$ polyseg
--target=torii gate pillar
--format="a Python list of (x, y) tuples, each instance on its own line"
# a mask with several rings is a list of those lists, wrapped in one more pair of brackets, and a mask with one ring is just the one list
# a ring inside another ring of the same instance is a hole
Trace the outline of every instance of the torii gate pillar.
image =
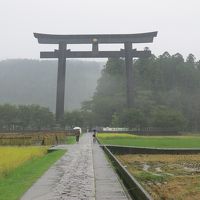
[(59, 121), (63, 119), (64, 115), (64, 108), (65, 90), (65, 83), (66, 65), (66, 58), (65, 54), (66, 48), (66, 44), (64, 43), (59, 43), (59, 50), (58, 65), (57, 82), (57, 88), (56, 105), (56, 121)]
[(134, 103), (134, 81), (133, 74), (134, 76), (133, 71), (133, 58), (131, 53), (132, 49), (132, 43), (128, 42), (126, 42), (125, 44), (124, 42), (125, 53), (125, 57), (126, 73), (126, 85), (127, 89), (126, 87), (127, 97), (127, 104), (128, 108), (129, 108), (133, 107)]

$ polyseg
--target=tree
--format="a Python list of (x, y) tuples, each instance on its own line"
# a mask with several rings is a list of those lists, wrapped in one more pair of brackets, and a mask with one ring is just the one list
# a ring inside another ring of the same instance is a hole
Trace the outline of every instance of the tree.
[(95, 119), (96, 124), (95, 125), (103, 126), (107, 126), (111, 124), (112, 116), (115, 112), (122, 110), (125, 104), (126, 99), (125, 96), (126, 92), (125, 87), (125, 73), (124, 60), (120, 59), (108, 59), (108, 61), (102, 71), (102, 75), (98, 82), (97, 88), (92, 100), (89, 102), (85, 102), (83, 105), (83, 110), (87, 111), (92, 112)]
[(16, 106), (7, 104), (3, 104), (5, 105), (0, 105), (0, 123), (1, 129), (10, 130), (14, 129), (14, 125), (17, 118), (17, 110)]
[(83, 117), (82, 112), (78, 111), (74, 111), (70, 112), (65, 112), (64, 117), (64, 125), (67, 127), (72, 128), (76, 126), (81, 127), (83, 126)]
[(18, 115), (17, 117), (20, 124), (23, 130), (29, 127), (31, 123), (31, 111), (29, 106), (25, 105), (19, 105), (18, 108)]
[(187, 58), (186, 57), (186, 62), (189, 64), (194, 65), (196, 59), (194, 55), (193, 54), (189, 54)]
[(47, 129), (51, 128), (54, 124), (54, 116), (52, 112), (50, 112), (49, 108), (44, 107), (37, 105), (28, 105), (27, 108), (29, 115), (30, 119), (29, 120), (29, 126), (31, 129), (35, 129), (39, 130), (43, 129)]
[(146, 119), (143, 113), (138, 109), (125, 109), (120, 113), (114, 113), (114, 115), (112, 117), (112, 125), (116, 126), (121, 127), (135, 128), (140, 129), (145, 127), (147, 123)]
[(152, 117), (152, 125), (155, 127), (167, 129), (181, 130), (184, 126), (186, 122), (186, 121), (182, 114), (179, 112), (163, 106), (161, 106), (156, 108), (153, 110)]
[(196, 61), (196, 68), (200, 70), (200, 59), (197, 63)]
[(4, 105), (0, 105), (0, 127), (1, 129), (10, 130), (20, 129), (24, 130), (29, 129), (36, 129), (38, 130), (46, 128), (50, 128), (53, 126), (54, 122), (54, 116), (52, 112), (50, 112), (48, 108), (42, 107), (38, 105), (20, 105), (18, 106), (6, 104)]

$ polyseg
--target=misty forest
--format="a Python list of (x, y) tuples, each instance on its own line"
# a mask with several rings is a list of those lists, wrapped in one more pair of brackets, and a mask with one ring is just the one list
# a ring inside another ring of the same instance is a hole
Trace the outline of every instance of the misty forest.
[[(158, 56), (153, 55), (148, 58), (134, 60), (134, 108), (130, 109), (126, 109), (126, 95), (125, 64), (123, 59), (108, 59), (107, 64), (85, 61), (67, 61), (65, 112), (64, 118), (61, 123), (63, 127), (69, 127), (78, 126), (91, 128), (95, 126), (104, 127), (126, 127), (140, 129), (140, 130), (151, 127), (156, 128), (169, 129), (168, 128), (181, 131), (200, 131), (200, 61), (196, 61), (195, 56), (190, 53), (186, 59), (179, 53), (172, 55), (165, 51), (162, 55)], [(0, 128), (4, 130), (23, 129), (42, 129), (55, 127), (55, 116), (54, 118), (56, 85), (56, 62), (50, 61), (22, 60), (5, 60), (0, 63), (1, 72), (0, 77), (0, 101), (3, 102), (0, 107)]]

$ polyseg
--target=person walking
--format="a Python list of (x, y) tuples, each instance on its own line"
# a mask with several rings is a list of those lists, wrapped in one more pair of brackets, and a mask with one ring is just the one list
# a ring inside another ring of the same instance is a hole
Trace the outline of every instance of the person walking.
[(94, 128), (93, 133), (93, 143), (96, 143), (96, 130)]
[(79, 143), (80, 134), (80, 130), (77, 129), (75, 133), (76, 139), (76, 143)]

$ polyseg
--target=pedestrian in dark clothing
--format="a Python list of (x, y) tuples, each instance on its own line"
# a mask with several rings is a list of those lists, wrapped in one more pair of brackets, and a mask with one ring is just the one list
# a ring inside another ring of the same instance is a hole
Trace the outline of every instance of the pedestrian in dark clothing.
[(76, 138), (76, 141), (78, 144), (80, 135), (80, 130), (76, 130), (75, 134)]
[(96, 143), (96, 130), (93, 130), (93, 143)]

